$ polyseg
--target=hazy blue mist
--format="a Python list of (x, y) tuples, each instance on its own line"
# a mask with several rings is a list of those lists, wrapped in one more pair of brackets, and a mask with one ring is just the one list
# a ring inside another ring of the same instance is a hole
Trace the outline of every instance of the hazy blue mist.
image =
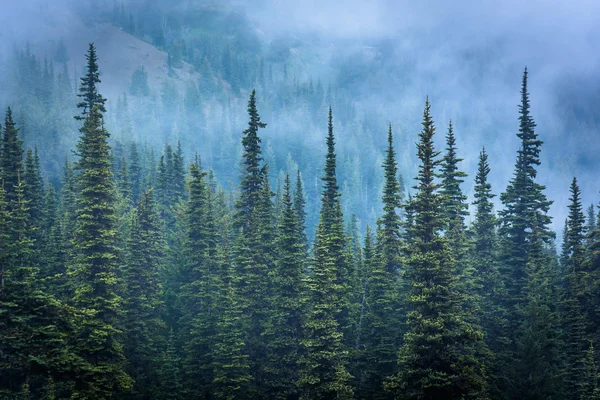
[[(283, 43), (292, 49), (290, 56), (291, 73), (300, 80), (313, 78), (343, 86), (355, 101), (360, 118), (378, 118), (383, 128), (388, 122), (394, 126), (402, 169), (407, 179), (414, 175), (415, 143), (425, 97), (429, 96), (438, 131), (438, 142), (441, 150), (449, 119), (454, 121), (460, 155), (465, 159), (462, 166), (469, 174), (463, 190), (470, 193), (479, 150), (484, 144), (490, 153), (493, 189), (498, 194), (504, 190), (512, 174), (518, 142), (517, 138), (519, 93), (523, 68), (529, 68), (532, 113), (538, 125), (537, 132), (544, 142), (539, 180), (548, 186), (548, 197), (553, 201), (554, 230), (560, 232), (565, 217), (569, 183), (574, 175), (579, 178), (585, 204), (598, 203), (600, 186), (598, 175), (600, 147), (600, 113), (597, 105), (600, 100), (600, 29), (600, 2), (589, 0), (561, 1), (557, 0), (507, 1), (431, 1), (379, 0), (374, 1), (338, 0), (261, 0), (230, 2), (231, 10), (247, 15), (267, 51)], [(9, 59), (14, 45), (30, 41), (42, 53), (47, 44), (61, 37), (67, 42), (78, 41), (82, 27), (71, 10), (85, 3), (69, 0), (4, 0), (0, 12), (0, 59)], [(282, 135), (275, 121), (267, 120), (265, 135)], [(313, 136), (315, 147), (321, 145), (324, 129)], [(378, 145), (383, 153), (386, 131), (382, 129)], [(111, 58), (111, 54), (100, 52), (101, 63)], [(11, 101), (0, 94), (0, 105)], [(70, 51), (72, 57), (82, 61), (82, 56)], [(164, 1), (167, 10), (172, 2)], [(295, 121), (300, 128), (304, 121)]]

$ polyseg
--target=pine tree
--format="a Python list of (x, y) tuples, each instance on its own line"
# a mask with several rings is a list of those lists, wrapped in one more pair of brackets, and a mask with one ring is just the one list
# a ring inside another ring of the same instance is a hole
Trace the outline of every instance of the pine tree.
[[(0, 257), (2, 257), (2, 273), (0, 289), (0, 329), (3, 339), (0, 343), (0, 397), (9, 399), (27, 395), (22, 398), (49, 398), (53, 391), (57, 397), (64, 398), (69, 396), (74, 377), (72, 373), (73, 367), (79, 365), (79, 360), (72, 352), (67, 340), (71, 332), (74, 313), (69, 308), (65, 307), (52, 296), (43, 291), (38, 277), (40, 269), (32, 262), (34, 257), (33, 242), (31, 235), (32, 230), (27, 217), (27, 205), (24, 194), (24, 187), (17, 173), (16, 202), (13, 212), (8, 212), (4, 189), (0, 187)], [(51, 383), (58, 382), (57, 386)]]
[(185, 188), (185, 171), (183, 151), (181, 146), (181, 142), (178, 141), (176, 150), (173, 154), (173, 171), (172, 175), (173, 181), (173, 188), (174, 202), (176, 203), (179, 199), (183, 199), (186, 193)]
[(561, 355), (559, 346), (558, 311), (556, 305), (557, 292), (555, 279), (551, 266), (550, 258), (544, 248), (545, 225), (537, 221), (537, 217), (534, 213), (533, 220), (533, 230), (530, 235), (528, 262), (525, 269), (527, 278), (524, 293), (525, 300), (522, 306), (517, 307), (519, 325), (516, 332), (512, 334), (516, 342), (516, 351), (515, 356), (512, 360), (515, 371), (507, 371), (515, 375), (509, 375), (509, 381), (505, 388), (506, 395), (515, 398), (537, 399), (564, 398), (560, 396), (560, 373), (559, 368)]
[(124, 314), (124, 354), (127, 360), (126, 369), (135, 382), (131, 392), (133, 398), (150, 398), (156, 387), (156, 380), (155, 371), (160, 362), (161, 350), (164, 345), (162, 338), (164, 331), (162, 322), (160, 318), (164, 307), (161, 297), (162, 288), (159, 279), (159, 271), (164, 267), (166, 246), (162, 233), (162, 226), (152, 191), (147, 191), (140, 200), (135, 210), (132, 218), (126, 263), (123, 271), (123, 280), (127, 289), (123, 304), (125, 310)]
[(77, 147), (78, 160), (75, 166), (77, 172), (76, 226), (74, 238), (74, 259), (68, 270), (74, 290), (73, 297), (74, 304), (86, 314), (76, 327), (77, 349), (88, 365), (79, 372), (82, 384), (75, 388), (74, 397), (108, 397), (131, 386), (131, 379), (123, 370), (124, 359), (118, 331), (122, 300), (118, 293), (119, 285), (118, 268), (118, 251), (116, 244), (115, 190), (111, 174), (110, 149), (108, 143), (109, 134), (103, 127), (103, 99), (96, 89), (98, 69), (93, 45), (89, 46), (87, 75), (82, 81), (81, 93), (86, 95), (85, 102), (81, 103), (85, 117)]
[(305, 283), (307, 296), (302, 339), (303, 355), (300, 361), (299, 383), (301, 399), (327, 399), (332, 398), (343, 399), (352, 398), (353, 391), (349, 384), (351, 377), (347, 370), (348, 351), (344, 346), (344, 331), (348, 306), (347, 301), (347, 261), (345, 257), (345, 238), (343, 232), (343, 219), (336, 176), (336, 160), (332, 113), (330, 108), (326, 159), (323, 180), (324, 184), (321, 203), (321, 212), (314, 247), (314, 259)]
[(582, 207), (580, 190), (576, 178), (573, 178), (570, 188), (571, 193), (568, 216), (564, 241), (566, 245), (563, 254), (566, 269), (564, 278), (563, 311), (563, 322), (566, 330), (565, 335), (566, 378), (566, 396), (571, 399), (579, 399), (583, 396), (585, 369), (585, 355), (587, 323), (584, 311), (587, 291), (586, 287), (588, 280), (583, 269), (586, 253), (584, 244), (585, 236), (585, 219)]
[(136, 142), (132, 142), (130, 146), (129, 159), (129, 169), (128, 173), (131, 181), (131, 189), (132, 203), (137, 204), (142, 194), (142, 168), (141, 163), (140, 156)]
[(301, 322), (301, 304), (300, 300), (303, 293), (302, 281), (306, 256), (305, 245), (301, 242), (302, 232), (292, 201), (289, 175), (286, 175), (283, 191), (282, 204), (282, 213), (278, 228), (278, 234), (276, 242), (276, 261), (273, 269), (269, 272), (271, 285), (270, 294), (270, 312), (263, 339), (266, 343), (267, 359), (267, 364), (265, 369), (267, 390), (265, 395), (269, 398), (278, 399), (286, 399), (293, 398), (297, 393), (296, 385), (299, 353)]
[(2, 138), (1, 155), (0, 160), (1, 174), (4, 184), (5, 195), (8, 209), (10, 211), (14, 210), (17, 198), (16, 190), (19, 180), (19, 174), (23, 174), (23, 167), (22, 162), (23, 154), (22, 141), (19, 137), (19, 131), (12, 117), (12, 112), (9, 106), (6, 113)]
[(182, 317), (180, 321), (181, 341), (183, 343), (186, 356), (184, 362), (186, 373), (185, 387), (187, 395), (196, 398), (210, 398), (211, 388), (213, 378), (212, 363), (213, 349), (216, 341), (218, 317), (217, 310), (217, 302), (219, 298), (219, 287), (220, 271), (217, 263), (216, 244), (216, 231), (211, 194), (205, 181), (206, 173), (200, 170), (198, 164), (190, 164), (189, 197), (186, 210), (186, 228), (185, 253), (189, 264), (185, 268), (186, 281), (181, 288)]
[[(514, 175), (505, 191), (500, 198), (506, 209), (500, 211), (501, 221), (500, 231), (504, 262), (503, 271), (503, 280), (506, 284), (508, 313), (513, 314), (511, 309), (523, 301), (524, 288), (526, 284), (525, 267), (528, 262), (529, 246), (534, 214), (540, 225), (545, 227), (549, 225), (551, 218), (547, 213), (551, 204), (543, 192), (545, 187), (535, 182), (537, 174), (536, 167), (540, 165), (539, 154), (543, 143), (535, 132), (536, 125), (530, 113), (529, 94), (527, 88), (528, 73), (526, 68), (523, 75), (521, 94), (521, 103), (519, 107), (519, 131), (517, 135), (521, 141), (521, 147), (518, 152)], [(550, 240), (552, 236), (550, 231), (546, 227), (540, 234), (544, 241)]]
[(56, 193), (52, 184), (49, 184), (46, 193), (44, 219), (42, 222), (42, 232), (44, 236), (42, 252), (42, 265), (44, 269), (41, 272), (41, 276), (51, 278), (48, 283), (48, 290), (58, 298), (63, 299), (66, 295), (66, 270), (65, 268), (67, 260), (66, 247), (64, 242), (63, 229), (63, 223), (59, 215)]
[(399, 276), (401, 268), (401, 247), (400, 218), (397, 212), (401, 205), (400, 200), (400, 188), (397, 179), (397, 168), (396, 157), (393, 145), (393, 135), (391, 125), (388, 132), (388, 146), (384, 163), (385, 181), (383, 195), (384, 213), (378, 222), (377, 252), (378, 256), (376, 260), (370, 262), (371, 266), (368, 276), (368, 288), (367, 305), (368, 309), (365, 320), (365, 343), (366, 363), (365, 368), (367, 387), (363, 395), (365, 398), (380, 399), (390, 398), (391, 394), (383, 390), (383, 380), (397, 372), (397, 350), (401, 333), (401, 322), (398, 315), (400, 306), (399, 302), (400, 286)]
[(87, 64), (86, 67), (86, 75), (80, 79), (79, 93), (77, 96), (81, 98), (81, 102), (77, 103), (77, 107), (82, 109), (81, 115), (75, 116), (75, 119), (80, 120), (84, 120), (86, 115), (91, 112), (96, 105), (98, 108), (98, 113), (106, 113), (105, 104), (106, 100), (98, 91), (97, 84), (101, 83), (97, 57), (94, 43), (90, 43), (86, 57)]
[(44, 185), (40, 169), (40, 162), (37, 147), (35, 147), (35, 152), (30, 149), (26, 152), (24, 171), (22, 175), (23, 183), (26, 188), (24, 193), (25, 199), (28, 205), (28, 218), (34, 230), (32, 239), (35, 241), (34, 248), (39, 249), (41, 245), (42, 236), (41, 227), (44, 216)]
[(158, 380), (158, 388), (154, 395), (157, 400), (180, 400), (184, 398), (183, 390), (183, 386), (181, 382), (181, 377), (182, 373), (180, 368), (181, 362), (175, 347), (175, 338), (172, 330), (168, 338), (166, 349), (163, 353), (158, 371), (157, 370)]
[(248, 112), (249, 118), (248, 127), (243, 133), (242, 144), (244, 149), (243, 156), (244, 171), (240, 187), (240, 196), (236, 204), (236, 212), (234, 222), (238, 235), (234, 250), (234, 259), (238, 277), (235, 283), (240, 294), (239, 300), (242, 311), (242, 320), (246, 333), (245, 350), (249, 356), (250, 368), (253, 374), (252, 391), (263, 391), (264, 344), (261, 339), (267, 319), (268, 309), (268, 275), (270, 255), (274, 248), (270, 237), (269, 227), (272, 217), (271, 189), (268, 183), (268, 168), (261, 165), (262, 159), (258, 130), (267, 126), (260, 119), (256, 105), (255, 91), (253, 91), (248, 102)]
[(300, 170), (298, 168), (297, 173), (296, 182), (293, 199), (293, 204), (296, 215), (298, 219), (302, 234), (301, 237), (301, 242), (307, 246), (308, 246), (308, 239), (306, 233), (306, 213), (305, 209), (306, 205), (306, 201), (304, 191), (302, 178)]
[[(505, 314), (502, 303), (505, 294), (499, 273), (497, 245), (498, 241), (496, 229), (497, 221), (492, 200), (495, 196), (492, 192), (492, 188), (488, 180), (490, 168), (485, 148), (480, 151), (474, 191), (475, 220), (472, 227), (473, 239), (473, 245), (470, 258), (475, 268), (477, 277), (475, 294), (480, 302), (479, 321), (485, 333), (485, 342), (493, 354), (501, 352), (506, 341), (505, 322), (503, 318)], [(489, 367), (488, 374), (490, 378), (490, 392), (493, 398), (499, 397), (503, 383), (499, 381), (500, 377), (509, 366), (500, 364), (495, 360), (486, 360)]]
[[(547, 228), (551, 221), (548, 211), (552, 202), (548, 201), (544, 193), (545, 187), (536, 182), (537, 172), (536, 167), (540, 165), (539, 155), (542, 143), (535, 131), (536, 125), (530, 113), (529, 94), (527, 88), (527, 69), (524, 71), (521, 90), (521, 103), (519, 107), (519, 131), (517, 135), (522, 142), (518, 151), (514, 174), (505, 192), (501, 194), (500, 198), (505, 208), (500, 211), (500, 227), (499, 231), (502, 265), (500, 266), (501, 278), (506, 291), (505, 300), (503, 305), (506, 311), (506, 336), (512, 339), (498, 355), (504, 365), (514, 364), (514, 359), (528, 357), (518, 352), (525, 351), (525, 347), (519, 347), (518, 343), (522, 343), (527, 339), (516, 336), (527, 332), (522, 330), (526, 322), (532, 323), (536, 321), (525, 321), (521, 319), (528, 315), (521, 312), (527, 308), (533, 312), (539, 305), (526, 303), (542, 301), (528, 295), (527, 287), (534, 288), (529, 280), (534, 276), (528, 273), (528, 269), (547, 268), (548, 260), (532, 260), (531, 255), (538, 251), (539, 243), (532, 244), (534, 229), (537, 235), (535, 240), (550, 243), (554, 234)], [(513, 368), (508, 371), (510, 382), (518, 382), (520, 372)], [(544, 371), (529, 371), (530, 374), (542, 374)], [(515, 387), (516, 393), (523, 388)], [(545, 296), (550, 292), (542, 292)]]
[(416, 188), (417, 192), (411, 204), (415, 214), (415, 222), (410, 228), (413, 237), (411, 244), (406, 250), (405, 276), (411, 286), (407, 300), (409, 308), (407, 323), (408, 327), (399, 355), (399, 373), (389, 380), (386, 386), (399, 398), (412, 399), (432, 399), (485, 398), (485, 384), (481, 363), (477, 358), (476, 350), (483, 337), (477, 327), (466, 322), (461, 303), (462, 298), (457, 287), (456, 277), (453, 273), (453, 261), (448, 244), (440, 232), (444, 228), (443, 202), (446, 198), (439, 193), (440, 185), (435, 182), (436, 170), (440, 164), (439, 153), (435, 151), (433, 144), (435, 129), (430, 113), (430, 103), (426, 101), (420, 138), (417, 148), (420, 162)]

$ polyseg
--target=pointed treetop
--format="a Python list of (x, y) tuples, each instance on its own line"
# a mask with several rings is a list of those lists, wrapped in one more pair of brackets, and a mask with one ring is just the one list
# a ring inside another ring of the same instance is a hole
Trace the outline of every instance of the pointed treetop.
[(90, 43), (86, 58), (87, 62), (86, 73), (84, 77), (80, 78), (81, 82), (78, 96), (83, 100), (77, 104), (77, 108), (82, 108), (82, 114), (74, 117), (78, 120), (83, 120), (86, 114), (90, 112), (96, 105), (100, 113), (106, 112), (105, 105), (106, 100), (98, 91), (97, 84), (101, 82), (99, 75), (98, 61), (95, 48), (94, 43)]

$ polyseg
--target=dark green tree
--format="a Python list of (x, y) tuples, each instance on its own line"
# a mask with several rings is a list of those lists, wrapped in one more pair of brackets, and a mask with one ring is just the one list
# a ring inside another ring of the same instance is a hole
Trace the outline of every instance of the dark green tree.
[(385, 386), (399, 398), (408, 399), (477, 399), (486, 398), (486, 386), (482, 364), (477, 355), (478, 344), (484, 339), (480, 329), (466, 321), (462, 305), (462, 297), (456, 281), (452, 256), (447, 241), (440, 233), (445, 224), (443, 203), (446, 198), (439, 191), (441, 185), (436, 182), (436, 169), (440, 166), (439, 153), (434, 149), (433, 140), (435, 129), (430, 113), (430, 103), (426, 101), (421, 131), (417, 148), (420, 162), (416, 188), (417, 192), (411, 204), (415, 214), (415, 221), (411, 226), (412, 240), (406, 251), (405, 276), (411, 288), (407, 300), (409, 309), (407, 319), (408, 330), (399, 354), (399, 373), (389, 380)]
[(331, 398), (344, 399), (352, 398), (354, 392), (349, 384), (351, 376), (347, 370), (349, 353), (344, 344), (344, 334), (348, 305), (347, 269), (348, 265), (345, 253), (346, 240), (343, 231), (343, 217), (339, 197), (340, 195), (336, 177), (336, 160), (332, 113), (330, 108), (326, 161), (322, 180), (324, 184), (321, 201), (321, 212), (313, 251), (314, 257), (305, 281), (306, 289), (306, 306), (303, 324), (303, 336), (302, 341), (303, 355), (300, 360), (299, 386), (302, 399), (327, 399)]
[(111, 171), (110, 148), (108, 144), (109, 134), (103, 125), (103, 97), (97, 92), (98, 70), (94, 48), (92, 43), (88, 54), (88, 70), (80, 88), (80, 94), (84, 100), (79, 106), (83, 109), (84, 123), (80, 129), (81, 135), (77, 144), (76, 181), (76, 222), (74, 238), (74, 257), (67, 270), (72, 282), (74, 304), (86, 314), (76, 327), (75, 332), (78, 353), (88, 364), (78, 372), (82, 382), (75, 389), (74, 396), (96, 398), (109, 397), (131, 386), (132, 380), (124, 371), (124, 358), (118, 325), (122, 314), (119, 277), (118, 251), (116, 240), (115, 190)]
[(564, 289), (562, 302), (563, 322), (565, 329), (565, 344), (564, 355), (566, 359), (566, 368), (565, 372), (566, 390), (565, 395), (570, 399), (581, 399), (584, 394), (584, 388), (587, 383), (583, 380), (586, 375), (586, 347), (588, 343), (585, 335), (588, 330), (585, 309), (587, 300), (586, 295), (589, 291), (586, 287), (590, 277), (585, 275), (584, 264), (586, 257), (586, 250), (584, 245), (586, 228), (581, 199), (581, 193), (575, 177), (570, 186), (569, 210), (564, 240), (565, 246), (562, 256), (565, 262)]
[(19, 182), (19, 175), (23, 173), (23, 154), (22, 141), (19, 137), (19, 131), (12, 117), (12, 112), (10, 106), (6, 113), (2, 136), (1, 156), (0, 158), (1, 174), (4, 184), (5, 195), (8, 209), (10, 212), (15, 208), (17, 198), (16, 189)]
[(396, 155), (393, 145), (393, 133), (390, 125), (388, 133), (388, 147), (383, 165), (385, 176), (385, 180), (382, 199), (384, 212), (378, 221), (377, 255), (376, 259), (369, 262), (370, 266), (367, 283), (367, 311), (365, 317), (365, 331), (364, 340), (366, 364), (365, 369), (365, 390), (363, 398), (382, 399), (390, 398), (391, 394), (383, 390), (383, 380), (397, 372), (397, 357), (396, 350), (400, 344), (401, 326), (399, 297), (401, 289), (400, 277), (401, 263), (401, 245), (400, 218), (397, 211), (401, 207), (400, 188), (397, 179), (397, 168)]
[(164, 306), (161, 296), (162, 289), (159, 280), (160, 269), (164, 268), (166, 247), (163, 235), (163, 227), (159, 217), (158, 208), (150, 189), (142, 197), (138, 203), (132, 218), (125, 266), (123, 272), (123, 280), (126, 287), (126, 294), (123, 302), (124, 314), (124, 354), (126, 358), (126, 371), (136, 381), (131, 391), (132, 398), (149, 398), (157, 387), (156, 373), (165, 343), (164, 338), (164, 325), (161, 318)]
[(98, 92), (97, 84), (101, 83), (97, 57), (94, 43), (90, 43), (86, 57), (87, 64), (86, 67), (86, 73), (84, 77), (80, 78), (80, 83), (78, 96), (81, 100), (77, 105), (77, 107), (82, 109), (81, 115), (74, 116), (78, 120), (84, 120), (87, 113), (91, 113), (96, 105), (100, 114), (106, 112), (105, 105), (106, 99)]
[(296, 398), (297, 394), (296, 386), (301, 334), (301, 297), (303, 293), (302, 281), (306, 259), (305, 246), (302, 242), (302, 230), (293, 206), (289, 175), (286, 175), (283, 191), (282, 204), (282, 213), (278, 228), (278, 233), (276, 243), (276, 260), (273, 269), (269, 272), (271, 285), (270, 294), (271, 310), (263, 338), (266, 343), (267, 358), (266, 373), (267, 397), (275, 399), (287, 399)]

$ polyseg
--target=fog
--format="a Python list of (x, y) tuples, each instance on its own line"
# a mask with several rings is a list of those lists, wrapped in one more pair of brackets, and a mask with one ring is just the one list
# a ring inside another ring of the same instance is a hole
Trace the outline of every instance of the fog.
[[(520, 85), (524, 66), (529, 69), (532, 112), (543, 145), (539, 181), (548, 186), (547, 196), (552, 200), (553, 229), (559, 233), (565, 218), (569, 183), (574, 175), (579, 178), (585, 205), (599, 202), (598, 155), (600, 151), (599, 127), (600, 115), (594, 103), (600, 98), (599, 38), (600, 3), (592, 0), (561, 1), (557, 0), (507, 1), (432, 1), (378, 0), (374, 1), (338, 0), (317, 1), (260, 0), (251, 2), (231, 1), (229, 7), (233, 12), (246, 15), (266, 50), (283, 38), (296, 41), (290, 70), (298, 80), (317, 79), (343, 86), (356, 105), (359, 118), (378, 118), (382, 127), (391, 122), (395, 129), (402, 171), (407, 179), (414, 175), (415, 143), (425, 97), (429, 96), (438, 131), (438, 142), (441, 150), (448, 120), (454, 121), (459, 153), (465, 160), (462, 166), (469, 175), (463, 189), (470, 194), (479, 150), (484, 144), (490, 153), (493, 190), (498, 194), (504, 190), (512, 174), (518, 143), (516, 136)], [(57, 39), (64, 38), (75, 64), (82, 64), (84, 48), (75, 51), (88, 38), (81, 35), (82, 30), (91, 29), (75, 18), (75, 8), (101, 7), (103, 2), (78, 2), (67, 0), (5, 0), (0, 8), (0, 59), (9, 60), (14, 46), (30, 41), (42, 57)], [(297, 129), (282, 129), (273, 121), (266, 121), (270, 126), (265, 132), (266, 137), (301, 129), (304, 121), (296, 121)], [(154, 1), (149, 2), (167, 9), (194, 1)], [(117, 87), (108, 94), (126, 90), (112, 75), (103, 84)], [(101, 61), (109, 59), (112, 44), (108, 42), (99, 50)], [(383, 151), (386, 131), (382, 129), (375, 144)], [(307, 143), (320, 147), (323, 129)], [(0, 94), (0, 104), (10, 103), (10, 96)], [(220, 2), (200, 1), (207, 7), (216, 7)], [(140, 0), (124, 3), (142, 4)]]

